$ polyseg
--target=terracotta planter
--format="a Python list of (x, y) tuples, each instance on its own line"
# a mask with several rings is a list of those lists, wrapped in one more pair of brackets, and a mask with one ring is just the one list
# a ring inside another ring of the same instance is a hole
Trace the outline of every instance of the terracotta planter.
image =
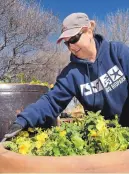
[(56, 157), (38, 157), (21, 155), (7, 150), (5, 150), (1, 143), (0, 148), (0, 172), (4, 172), (5, 173), (9, 172), (11, 173), (18, 172), (18, 173), (22, 172), (26, 173), (29, 172), (34, 173), (43, 172), (48, 173), (46, 172), (53, 173), (83, 173), (90, 172), (94, 173), (99, 172), (129, 172), (129, 150), (122, 152), (115, 152), (99, 154), (95, 155), (85, 156), (76, 156)]
[(39, 85), (21, 84), (0, 84), (0, 141), (8, 129), (10, 124), (16, 119), (16, 115), (29, 104), (37, 101), (38, 98), (42, 95), (48, 91), (48, 87)]

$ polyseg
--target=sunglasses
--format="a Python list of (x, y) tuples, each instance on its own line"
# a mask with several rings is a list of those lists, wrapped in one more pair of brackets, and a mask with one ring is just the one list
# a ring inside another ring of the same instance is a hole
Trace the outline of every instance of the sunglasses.
[(68, 48), (70, 44), (74, 44), (79, 41), (80, 38), (83, 33), (84, 32), (81, 32), (72, 37), (67, 41), (64, 42), (64, 43)]

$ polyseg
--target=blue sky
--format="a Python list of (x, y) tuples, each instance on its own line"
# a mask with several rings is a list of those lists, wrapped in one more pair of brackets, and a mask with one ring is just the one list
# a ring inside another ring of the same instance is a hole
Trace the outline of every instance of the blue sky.
[(71, 13), (76, 12), (82, 12), (87, 13), (90, 19), (92, 19), (93, 16), (97, 16), (100, 20), (103, 20), (108, 13), (113, 12), (113, 13), (117, 11), (118, 9), (125, 10), (128, 8), (129, 10), (129, 0), (40, 0), (40, 2), (44, 9), (52, 10), (53, 12), (53, 14), (58, 15), (61, 21), (68, 15)]

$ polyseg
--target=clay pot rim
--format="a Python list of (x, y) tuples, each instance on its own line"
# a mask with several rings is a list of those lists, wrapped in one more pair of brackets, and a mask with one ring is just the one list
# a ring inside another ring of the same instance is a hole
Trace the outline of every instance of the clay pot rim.
[(11, 86), (16, 85), (29, 85), (29, 86), (33, 85), (34, 86), (35, 85), (44, 86), (46, 85), (37, 84), (25, 83), (0, 83), (0, 85), (11, 85), (9, 86), (13, 85)]
[(63, 156), (59, 157), (51, 156), (40, 156), (24, 155), (13, 152), (10, 151), (5, 149), (1, 143), (0, 144), (0, 157), (2, 169), (0, 166), (0, 172), (5, 173), (11, 172), (12, 173), (32, 173), (36, 172), (49, 173), (72, 173), (91, 173), (89, 172), (96, 173), (100, 172), (103, 173), (111, 173), (115, 172), (121, 173), (129, 171), (129, 164), (128, 160), (129, 156), (129, 150), (125, 151), (121, 151), (106, 153), (92, 155), (74, 156)]
[(14, 91), (17, 92), (15, 91), (19, 92), (32, 91), (33, 92), (34, 91), (38, 91), (44, 89), (42, 90), (46, 89), (45, 93), (46, 92), (48, 91), (48, 87), (47, 86), (39, 85), (41, 84), (36, 84), (22, 83), (3, 83), (1, 84), (0, 85), (0, 92), (10, 92)]
[[(69, 158), (81, 158), (79, 159), (84, 158), (95, 156), (97, 156), (95, 157), (102, 155), (102, 156), (106, 154), (109, 155), (115, 153), (113, 154), (117, 153), (121, 153), (119, 154), (128, 152), (129, 154), (129, 149), (128, 149), (124, 151), (120, 151), (108, 152), (96, 154), (82, 155), (68, 156), (40, 156), (26, 155), (21, 154), (8, 150), (4, 147), (4, 142), (0, 142), (0, 152), (2, 149), (2, 153), (9, 153), (13, 155), (19, 156), (23, 156), (28, 158), (32, 157), (30, 158), (39, 158), (37, 157), (42, 158), (42, 157), (45, 158), (63, 158), (61, 159), (66, 158), (64, 159)], [(1, 156), (1, 152), (0, 154)]]

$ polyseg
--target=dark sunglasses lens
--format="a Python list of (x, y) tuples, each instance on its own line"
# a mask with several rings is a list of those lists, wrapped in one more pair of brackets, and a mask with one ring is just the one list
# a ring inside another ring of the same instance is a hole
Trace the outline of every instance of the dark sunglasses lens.
[(74, 44), (79, 41), (80, 37), (81, 37), (82, 33), (80, 33), (70, 38), (68, 41), (64, 42), (65, 45), (69, 47), (69, 44)]
[(74, 44), (79, 41), (80, 37), (79, 33), (78, 35), (76, 35), (70, 38), (69, 43)]
[(66, 41), (63, 43), (67, 46), (69, 46), (69, 42), (67, 41)]

